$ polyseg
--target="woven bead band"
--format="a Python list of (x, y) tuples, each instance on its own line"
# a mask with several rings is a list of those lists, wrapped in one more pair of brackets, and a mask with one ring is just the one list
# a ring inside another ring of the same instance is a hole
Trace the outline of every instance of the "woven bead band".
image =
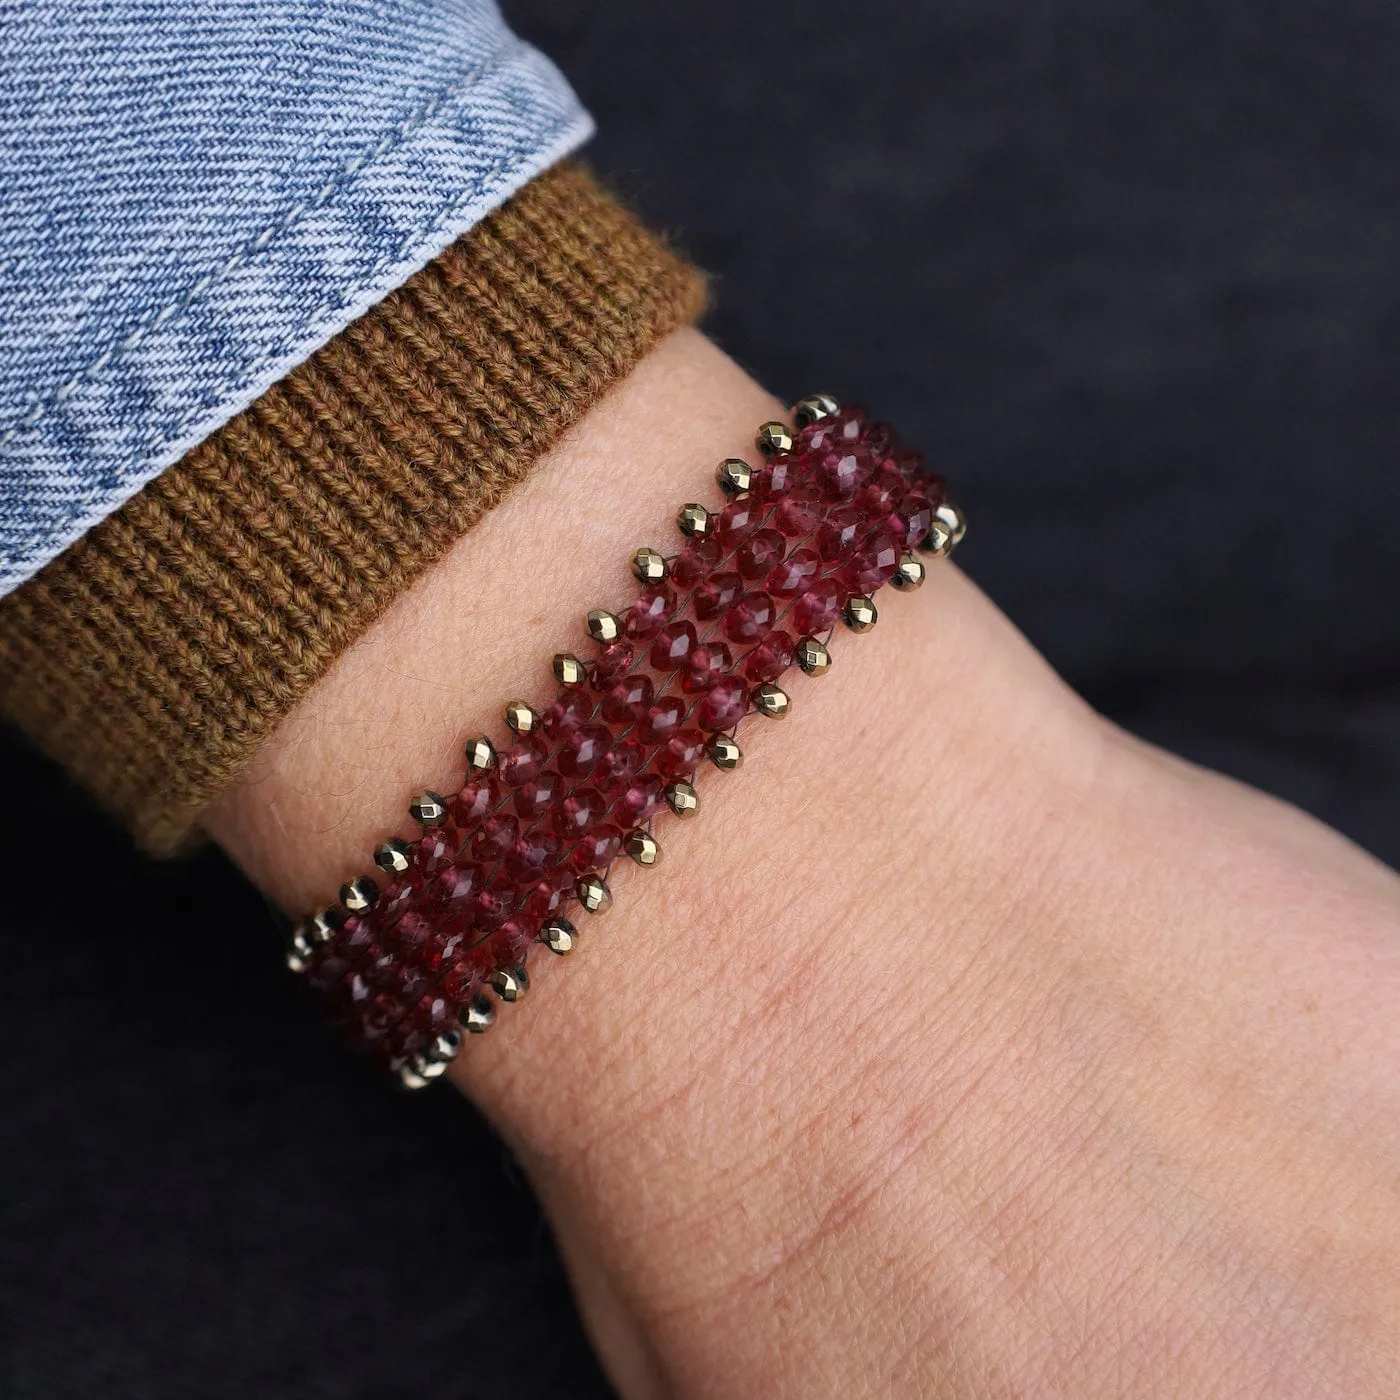
[(373, 855), (383, 882), (363, 875), (342, 887), (339, 903), (294, 928), (287, 961), (329, 1003), (334, 1017), (413, 1089), (442, 1075), (469, 1033), (489, 1029), (499, 1001), (517, 1001), (528, 991), (527, 955), (535, 942), (564, 955), (577, 944), (579, 914), (600, 915), (613, 903), (607, 875), (621, 854), (644, 867), (660, 862), (653, 818), (667, 810), (683, 819), (698, 811), (697, 772), (706, 764), (732, 771), (742, 760), (735, 732), (749, 714), (785, 717), (791, 700), (778, 683), (794, 665), (813, 677), (830, 669), (830, 637), (839, 621), (858, 634), (877, 622), (874, 594), (886, 583), (907, 591), (924, 581), (923, 556), (946, 556), (963, 536), (964, 520), (920, 455), (901, 448), (890, 428), (817, 394), (794, 407), (795, 430), (773, 421), (758, 430), (759, 465), (728, 458), (715, 474), (728, 502), (718, 509), (690, 502), (676, 519), (688, 543), (674, 556), (643, 547), (631, 561), (642, 589), (623, 613), (589, 612), (592, 656), (555, 655), (556, 695), (544, 710), (517, 699), (504, 707), (509, 743), (479, 737), (466, 744), (466, 783), (450, 798), (425, 790), (409, 806), (423, 833), (414, 841), (388, 840)]

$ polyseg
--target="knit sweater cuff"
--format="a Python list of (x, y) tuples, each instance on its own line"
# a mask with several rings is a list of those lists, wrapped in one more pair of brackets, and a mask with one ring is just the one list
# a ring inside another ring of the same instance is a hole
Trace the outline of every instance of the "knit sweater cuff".
[(71, 770), (157, 854), (187, 843), (204, 807), (232, 780), (339, 654), (427, 567), (526, 476), (535, 460), (666, 333), (701, 313), (703, 280), (606, 196), (581, 168), (567, 163), (540, 177), (0, 604), (0, 709)]

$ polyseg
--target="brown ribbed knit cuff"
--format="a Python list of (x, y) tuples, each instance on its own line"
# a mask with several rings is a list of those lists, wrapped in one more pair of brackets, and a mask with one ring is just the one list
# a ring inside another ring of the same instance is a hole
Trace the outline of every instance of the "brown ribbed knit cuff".
[(188, 839), (202, 809), (227, 785), (343, 649), (413, 580), (529, 472), (533, 462), (664, 334), (701, 313), (703, 280), (606, 196), (580, 167), (566, 163), (539, 178), (0, 604), (0, 709), (71, 770), (155, 852), (170, 852)]

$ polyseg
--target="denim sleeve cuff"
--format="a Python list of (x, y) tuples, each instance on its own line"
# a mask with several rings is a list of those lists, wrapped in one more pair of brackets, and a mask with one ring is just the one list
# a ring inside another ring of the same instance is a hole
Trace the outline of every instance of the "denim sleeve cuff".
[(190, 841), (202, 809), (230, 781), (339, 654), (394, 598), (527, 474), (533, 461), (670, 330), (699, 316), (705, 296), (702, 278), (604, 193), (583, 170), (567, 162), (540, 176), (270, 387), (246, 407), (0, 603), (0, 709), (79, 777), (155, 853), (171, 852)]

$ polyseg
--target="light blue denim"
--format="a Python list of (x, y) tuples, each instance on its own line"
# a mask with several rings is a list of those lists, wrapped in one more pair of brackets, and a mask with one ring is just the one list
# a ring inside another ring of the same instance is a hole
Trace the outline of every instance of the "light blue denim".
[(488, 0), (0, 0), (0, 594), (13, 589), (539, 172), (588, 138), (592, 125), (556, 68), (510, 33)]

